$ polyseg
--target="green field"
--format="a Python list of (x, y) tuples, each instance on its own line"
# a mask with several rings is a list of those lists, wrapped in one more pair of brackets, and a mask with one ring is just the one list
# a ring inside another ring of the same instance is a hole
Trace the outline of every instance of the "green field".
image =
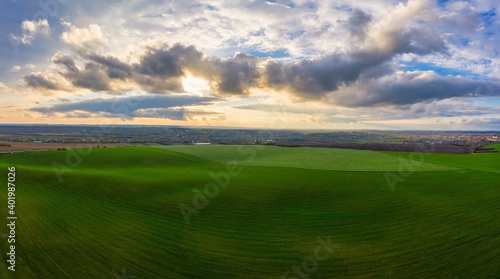
[(483, 147), (486, 148), (494, 148), (495, 150), (499, 150), (500, 152), (500, 144), (490, 144), (492, 145), (487, 145)]
[(188, 154), (221, 163), (227, 163), (233, 160), (240, 161), (242, 165), (253, 166), (286, 167), (325, 170), (352, 171), (386, 171), (397, 170), (402, 163), (409, 163), (415, 166), (414, 171), (444, 171), (457, 169), (453, 167), (428, 163), (416, 157), (412, 161), (408, 154), (398, 154), (399, 156), (372, 151), (331, 148), (313, 148), (309, 147), (293, 148), (270, 146), (255, 146), (207, 145), (200, 146), (178, 145), (160, 147), (172, 151)]
[[(490, 154), (427, 154), (423, 157), (423, 161), (428, 163), (441, 165), (442, 166), (447, 166), (451, 168), (462, 169), (475, 170), (487, 172), (493, 172), (500, 173), (500, 153), (492, 153)], [(399, 156), (408, 158), (409, 154), (402, 152), (384, 152), (384, 153), (395, 156)], [(416, 153), (415, 157), (419, 155)]]
[[(416, 157), (408, 153), (391, 153), (330, 149), (266, 148), (258, 151), (256, 147), (182, 146), (165, 148), (141, 147), (94, 149), (79, 160), (68, 151), (59, 151), (24, 153), (0, 158), (0, 173), (6, 184), (8, 167), (16, 166), (17, 261), (15, 274), (7, 269), (8, 242), (1, 241), (0, 278), (282, 278), (287, 271), (292, 279), (294, 265), (311, 278), (499, 278), (500, 224), (500, 174), (498, 168), (500, 154), (476, 154), (457, 157), (450, 155), (433, 154), (416, 161), (403, 160)], [(329, 236), (332, 241), (327, 254), (321, 249), (321, 258), (306, 272), (302, 264), (315, 255), (320, 240), (325, 242)], [(0, 193), (0, 219), (7, 220), (7, 190), (5, 186)], [(392, 192), (384, 176), (388, 172), (405, 177)], [(68, 162), (75, 165), (66, 169), (61, 182), (51, 166), (56, 162), (66, 166)], [(179, 208), (180, 203), (198, 212), (188, 216), (188, 223)], [(240, 168), (229, 175), (227, 162), (236, 160)], [(211, 186), (208, 193), (202, 194), (206, 185), (212, 182), (226, 187)], [(401, 172), (401, 166), (410, 163), (414, 171)], [(0, 231), (1, 239), (6, 239), (7, 229), (5, 225)]]

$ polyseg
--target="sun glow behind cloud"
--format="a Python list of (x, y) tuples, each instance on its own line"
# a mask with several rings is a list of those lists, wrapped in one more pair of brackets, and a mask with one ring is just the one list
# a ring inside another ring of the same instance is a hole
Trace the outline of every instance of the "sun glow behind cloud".
[(182, 80), (182, 85), (184, 89), (185, 93), (193, 95), (202, 96), (206, 96), (210, 95), (210, 87), (207, 81), (201, 78), (196, 77), (192, 75), (192, 74), (188, 72), (184, 78)]

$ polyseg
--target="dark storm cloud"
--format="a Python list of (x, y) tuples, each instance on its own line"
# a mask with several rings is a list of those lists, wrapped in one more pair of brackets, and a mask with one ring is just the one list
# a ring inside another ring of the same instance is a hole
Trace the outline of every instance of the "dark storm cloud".
[(63, 77), (77, 87), (89, 89), (95, 91), (106, 91), (110, 89), (109, 80), (109, 76), (100, 65), (94, 62), (90, 62), (85, 65), (84, 69), (80, 70), (76, 65), (74, 60), (68, 55), (58, 53), (51, 59), (54, 64), (64, 65), (66, 67), (66, 71), (61, 74)]
[(160, 48), (150, 48), (146, 54), (142, 57), (139, 63), (134, 65), (137, 75), (135, 79), (138, 83), (147, 87), (151, 90), (160, 91), (166, 87), (165, 81), (170, 82), (171, 88), (168, 90), (182, 90), (181, 79), (188, 71), (194, 75), (202, 77), (214, 84), (214, 92), (224, 94), (242, 94), (247, 93), (249, 88), (256, 84), (260, 75), (257, 69), (258, 58), (246, 54), (238, 53), (232, 58), (225, 58), (205, 57), (204, 54), (192, 46), (185, 46), (178, 44), (171, 47), (164, 45)]
[(104, 67), (107, 74), (109, 78), (114, 79), (121, 79), (123, 80), (127, 78), (131, 77), (133, 68), (129, 65), (112, 56), (104, 56), (96, 54), (91, 54), (87, 57), (93, 61)]
[(445, 44), (441, 37), (429, 35), (423, 30), (413, 28), (400, 32), (391, 32), (384, 34), (383, 38), (387, 43), (382, 46), (371, 46), (364, 49), (359, 49), (344, 53), (335, 53), (319, 58), (302, 60), (298, 62), (269, 62), (265, 69), (265, 79), (268, 87), (284, 90), (288, 90), (304, 99), (319, 99), (330, 93), (338, 90), (340, 86), (347, 86), (357, 81), (363, 72), (373, 76), (373, 68), (382, 66), (390, 61), (397, 55), (408, 53), (423, 55), (446, 51)]
[(72, 79), (74, 85), (83, 88), (89, 89), (95, 92), (103, 91), (107, 91), (110, 89), (109, 80), (108, 76), (106, 74), (97, 64), (93, 63), (87, 63), (84, 69), (76, 73), (69, 73), (64, 76), (68, 77), (68, 78)]
[[(201, 77), (207, 80), (216, 94), (247, 94), (249, 89), (257, 85), (260, 75), (257, 65), (260, 60), (250, 55), (239, 53), (230, 58), (205, 57), (203, 53), (192, 46), (184, 46), (177, 43), (171, 47), (165, 44), (158, 47), (148, 47), (146, 51), (139, 59), (139, 63), (128, 64), (112, 56), (105, 56), (93, 53), (79, 54), (86, 63), (83, 69), (79, 69), (72, 58), (65, 54), (57, 54), (51, 59), (54, 64), (63, 65), (66, 70), (57, 74), (78, 88), (83, 88), (95, 91), (105, 91), (109, 93), (116, 91), (122, 91), (118, 88), (111, 88), (111, 80), (119, 80), (137, 85), (137, 88), (153, 93), (183, 92), (182, 79), (189, 72), (195, 76)], [(57, 86), (53, 86), (43, 81), (26, 83), (27, 87), (33, 87), (56, 90)]]
[(57, 54), (52, 58), (52, 62), (55, 64), (65, 65), (64, 66), (68, 69), (66, 70), (73, 72), (77, 72), (79, 71), (75, 64), (75, 61), (68, 55), (61, 54)]
[(366, 52), (358, 52), (345, 55), (338, 54), (334, 54), (318, 59), (308, 59), (293, 63), (287, 63), (271, 62), (266, 67), (266, 80), (269, 87), (284, 90), (289, 90), (295, 94), (305, 99), (315, 99), (323, 97), (326, 93), (336, 91), (342, 85), (352, 83), (357, 80), (361, 73), (368, 68), (379, 65), (389, 58), (382, 54)]
[[(69, 55), (63, 54), (56, 54), (52, 60), (53, 63), (65, 66), (66, 71), (59, 73), (64, 78), (78, 88), (82, 88), (89, 89), (93, 91), (104, 91), (110, 93), (117, 92), (121, 92), (121, 88), (113, 88), (111, 85), (112, 80), (120, 80), (129, 84), (136, 84), (138, 88), (153, 93), (183, 92), (182, 79), (185, 75), (187, 70), (207, 76), (209, 71), (207, 69), (212, 68), (201, 52), (197, 51), (193, 46), (185, 46), (178, 44), (171, 47), (165, 44), (157, 48), (148, 47), (145, 53), (140, 57), (139, 63), (132, 64), (128, 64), (115, 57), (86, 52), (80, 54), (80, 58), (86, 62), (84, 68), (79, 70), (74, 61)], [(26, 83), (28, 87), (33, 87), (30, 83)], [(45, 86), (45, 90), (54, 88)]]
[(426, 55), (435, 52), (440, 52), (445, 53), (447, 49), (444, 41), (440, 35), (435, 33), (434, 31), (427, 27), (415, 27), (399, 32), (401, 33), (393, 34), (388, 39), (392, 40), (392, 55), (407, 53), (411, 53), (421, 55)]
[(145, 117), (166, 118), (178, 120), (184, 119), (184, 113), (179, 114), (183, 106), (198, 105), (203, 105), (208, 104), (214, 100), (214, 98), (187, 96), (175, 96), (153, 95), (147, 96), (138, 96), (121, 98), (103, 99), (95, 99), (72, 103), (63, 103), (48, 107), (38, 107), (30, 110), (48, 115), (56, 113), (72, 113), (76, 112), (93, 113), (108, 117), (124, 117), (128, 118), (139, 117)]
[(260, 74), (257, 68), (258, 58), (238, 52), (233, 58), (211, 60), (213, 75), (211, 79), (215, 80), (216, 84), (216, 90), (224, 94), (247, 94), (249, 89), (255, 86), (260, 78)]
[(61, 90), (65, 89), (62, 86), (52, 79), (51, 79), (46, 75), (42, 73), (31, 73), (29, 74), (24, 76), (23, 78), (27, 86), (32, 88), (44, 90), (48, 89), (51, 90)]
[(148, 53), (142, 57), (139, 63), (134, 65), (135, 68), (138, 73), (141, 74), (153, 77), (167, 78), (178, 77), (182, 76), (184, 74), (183, 70), (183, 66), (181, 63), (181, 57), (179, 57), (183, 55), (183, 49), (177, 45), (177, 51), (171, 51), (174, 49), (149, 49)]
[(355, 9), (350, 16), (348, 20), (344, 23), (351, 36), (358, 38), (364, 38), (366, 34), (367, 28), (372, 19), (371, 15), (366, 13), (361, 10), (357, 9)]
[(184, 46), (180, 44), (176, 44), (171, 47), (169, 47), (166, 43), (159, 48), (150, 48), (146, 55), (141, 58), (141, 62), (138, 66), (139, 72), (150, 75), (155, 75), (165, 77), (171, 76), (176, 77), (181, 76), (183, 72), (182, 68), (199, 68), (203, 66), (203, 53), (199, 51), (193, 46)]
[[(376, 77), (381, 75), (378, 69), (388, 74), (392, 71), (389, 62), (396, 56), (407, 53), (422, 55), (440, 52), (446, 52), (445, 44), (442, 38), (424, 27), (417, 25), (412, 27), (398, 26), (392, 26), (371, 39), (366, 47), (351, 50), (343, 53), (336, 53), (313, 59), (307, 59), (296, 62), (269, 62), (265, 69), (265, 80), (268, 86), (276, 89), (289, 91), (303, 99), (319, 99), (330, 93), (337, 91), (342, 86), (348, 86), (358, 81), (360, 76), (369, 77)], [(366, 29), (371, 20), (371, 16), (359, 10), (354, 10), (350, 18), (345, 24), (352, 35), (360, 36), (365, 34)]]
[(396, 66), (394, 62), (390, 61), (386, 62), (386, 63), (366, 69), (362, 72), (359, 78), (360, 79), (370, 79), (379, 78), (388, 75), (393, 74), (396, 70)]
[(67, 80), (77, 87), (89, 89), (96, 92), (110, 90), (110, 78), (117, 78), (115, 73), (126, 73), (126, 71), (121, 70), (120, 66), (126, 65), (127, 64), (120, 65), (118, 60), (116, 59), (95, 55), (91, 56), (92, 60), (97, 61), (86, 63), (83, 69), (78, 69), (73, 58), (66, 54), (62, 54), (58, 53), (52, 57), (52, 63), (66, 66), (66, 70), (60, 74)]
[(171, 47), (165, 44), (157, 48), (149, 47), (146, 53), (140, 59), (139, 63), (133, 65), (134, 73), (133, 79), (146, 90), (154, 93), (159, 92), (175, 91), (179, 92), (183, 91), (181, 78), (185, 76), (185, 70), (201, 71), (205, 68), (204, 63), (203, 54), (197, 50), (192, 46), (184, 46), (180, 44), (176, 44)]
[(449, 76), (445, 77), (439, 76), (431, 72), (412, 72), (392, 77), (360, 82), (359, 84), (350, 88), (345, 88), (342, 92), (332, 95), (333, 100), (338, 104), (350, 107), (362, 107), (392, 105), (401, 106), (435, 100), (440, 100), (458, 97), (489, 97), (500, 96), (500, 83), (491, 81), (480, 81), (458, 77), (453, 77)]

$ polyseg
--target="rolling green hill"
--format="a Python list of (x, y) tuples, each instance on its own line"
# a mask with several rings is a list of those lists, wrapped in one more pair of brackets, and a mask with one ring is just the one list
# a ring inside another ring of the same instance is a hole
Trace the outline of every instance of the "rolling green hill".
[[(17, 261), (15, 274), (6, 268), (8, 242), (1, 241), (0, 278), (284, 278), (297, 278), (296, 270), (313, 278), (496, 278), (500, 273), (497, 263), (500, 246), (499, 173), (465, 169), (460, 162), (457, 170), (417, 171), (408, 176), (391, 192), (382, 171), (398, 171), (399, 165), (392, 158), (408, 158), (409, 154), (389, 155), (337, 150), (337, 160), (332, 160), (332, 154), (327, 149), (311, 150), (320, 162), (332, 162), (329, 169), (358, 163), (357, 171), (310, 169), (315, 161), (296, 149), (274, 149), (262, 160), (269, 165), (251, 166), (243, 162), (232, 166), (181, 153), (155, 147), (94, 149), (78, 159), (66, 151), (24, 153), (0, 158), (0, 176), (6, 181), (7, 167), (16, 166)], [(0, 219), (7, 220), (7, 192), (5, 188), (0, 193)], [(252, 151), (246, 147), (244, 155), (228, 154), (225, 160), (248, 161)], [(65, 171), (61, 183), (53, 169), (54, 163)], [(484, 154), (490, 161), (480, 168), (497, 163), (500, 156)], [(0, 235), (6, 238), (7, 230), (4, 225)], [(279, 152), (293, 152), (280, 157)]]

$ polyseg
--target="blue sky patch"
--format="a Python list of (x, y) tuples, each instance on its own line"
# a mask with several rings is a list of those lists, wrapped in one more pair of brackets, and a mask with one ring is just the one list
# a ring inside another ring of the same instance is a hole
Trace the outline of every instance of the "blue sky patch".
[(433, 71), (441, 76), (460, 76), (467, 77), (473, 79), (478, 79), (482, 77), (482, 75), (477, 73), (472, 72), (468, 70), (455, 68), (449, 68), (438, 66), (434, 64), (430, 63), (418, 62), (412, 62), (410, 63), (403, 63), (402, 68), (407, 71)]

